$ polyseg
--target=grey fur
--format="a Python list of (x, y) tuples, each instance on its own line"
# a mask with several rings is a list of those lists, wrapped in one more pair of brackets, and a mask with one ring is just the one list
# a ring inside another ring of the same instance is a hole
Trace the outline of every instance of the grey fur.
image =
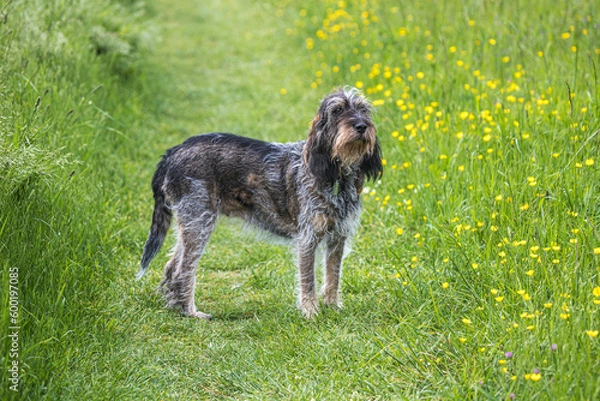
[(174, 211), (179, 230), (174, 254), (166, 265), (161, 287), (169, 306), (178, 307), (188, 316), (206, 318), (211, 316), (196, 310), (194, 296), (197, 263), (214, 229), (217, 215), (238, 216), (251, 224), (283, 238), (293, 240), (297, 246), (299, 271), (299, 308), (308, 319), (319, 313), (314, 271), (316, 249), (323, 241), (326, 245), (324, 285), (322, 291), (325, 304), (341, 307), (340, 292), (341, 265), (347, 240), (353, 237), (360, 213), (360, 194), (365, 179), (376, 179), (382, 172), (381, 155), (368, 101), (355, 89), (347, 90), (340, 89), (327, 96), (322, 102), (306, 141), (285, 144), (269, 143), (222, 133), (198, 135), (167, 151), (158, 165), (152, 181), (155, 205), (151, 229), (144, 249), (138, 278), (142, 277), (149, 264), (162, 245)]

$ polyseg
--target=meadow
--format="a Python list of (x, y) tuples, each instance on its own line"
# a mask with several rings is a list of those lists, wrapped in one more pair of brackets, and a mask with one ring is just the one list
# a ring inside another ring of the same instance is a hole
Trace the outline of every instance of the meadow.
[[(515, 400), (594, 400), (600, 398), (600, 94), (597, 66), (600, 62), (600, 5), (589, 1), (367, 1), (167, 1), (32, 1), (0, 4), (0, 230), (0, 338), (0, 399), (66, 399)], [(150, 179), (161, 152), (191, 135), (218, 129), (276, 142), (304, 139), (321, 98), (339, 85), (359, 88), (372, 101), (385, 164), (383, 177), (363, 190), (364, 211), (353, 249), (344, 262), (344, 308), (338, 312), (326, 309), (313, 321), (305, 321), (295, 307), (295, 265), (289, 247), (261, 241), (235, 221), (222, 220), (199, 265), (196, 305), (215, 316), (212, 322), (187, 319), (165, 308), (156, 290), (168, 252), (163, 250), (142, 282), (134, 279), (151, 216)], [(10, 368), (16, 359), (19, 365), (18, 393), (10, 389)], [(17, 358), (11, 355), (13, 326), (19, 326)], [(18, 300), (18, 320), (11, 313), (15, 294)]]

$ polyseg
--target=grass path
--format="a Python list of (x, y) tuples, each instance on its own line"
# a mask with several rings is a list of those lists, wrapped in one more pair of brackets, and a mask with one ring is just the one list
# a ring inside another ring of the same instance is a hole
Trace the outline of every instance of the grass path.
[[(95, 397), (101, 394), (103, 399), (251, 399), (295, 399), (332, 397), (370, 388), (378, 369), (368, 365), (377, 354), (371, 341), (354, 342), (364, 335), (371, 323), (346, 315), (343, 320), (331, 311), (325, 311), (324, 321), (316, 325), (305, 322), (295, 308), (295, 267), (286, 247), (258, 242), (239, 233), (241, 225), (234, 222), (223, 222), (213, 237), (200, 266), (196, 298), (199, 309), (213, 313), (215, 320), (210, 323), (186, 319), (163, 308), (161, 299), (155, 292), (166, 257), (165, 249), (152, 265), (150, 274), (141, 282), (134, 282), (138, 254), (124, 254), (117, 281), (107, 290), (103, 303), (108, 306), (99, 312), (99, 330), (92, 335), (80, 359), (73, 361), (65, 398)], [(159, 154), (192, 134), (214, 130), (231, 131), (259, 138), (283, 141), (297, 140), (304, 135), (322, 94), (299, 89), (301, 69), (294, 48), (302, 45), (283, 35), (284, 29), (269, 2), (217, 1), (176, 2), (157, 0), (155, 6), (162, 38), (153, 60), (166, 73), (170, 88), (161, 100), (162, 112), (154, 128), (158, 135), (150, 135), (142, 155), (154, 154), (154, 158), (132, 162), (131, 170), (137, 173), (127, 181), (135, 198), (130, 200), (140, 219), (132, 222), (141, 250), (151, 213), (150, 178)], [(344, 377), (339, 388), (335, 378)], [(285, 87), (288, 94), (279, 93)]]
[[(275, 14), (276, 10), (266, 2), (257, 4), (235, 1), (213, 2), (166, 2), (158, 0), (156, 4), (159, 24), (163, 27), (163, 39), (159, 51), (155, 52), (156, 62), (172, 75), (174, 89), (165, 100), (169, 122), (167, 129), (183, 131), (187, 134), (216, 130), (243, 132), (249, 135), (272, 138), (274, 134), (283, 140), (294, 139), (299, 133), (292, 132), (292, 128), (304, 127), (304, 121), (298, 121), (298, 112), (303, 113), (308, 121), (311, 110), (317, 105), (298, 106), (279, 95), (280, 88), (298, 85), (297, 74), (301, 73), (293, 47), (300, 44), (289, 44), (290, 38), (283, 35), (284, 27)], [(303, 94), (296, 94), (295, 101), (306, 101)], [(290, 133), (276, 132), (282, 127), (289, 127)], [(290, 108), (275, 107), (282, 103)], [(272, 108), (268, 115), (266, 111)]]

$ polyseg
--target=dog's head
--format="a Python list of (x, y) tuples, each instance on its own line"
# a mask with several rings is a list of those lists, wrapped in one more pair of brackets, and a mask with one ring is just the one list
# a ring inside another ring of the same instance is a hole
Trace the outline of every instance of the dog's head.
[(311, 174), (326, 183), (331, 184), (337, 180), (341, 171), (356, 170), (363, 177), (374, 180), (382, 173), (381, 150), (376, 135), (376, 129), (371, 118), (372, 107), (366, 98), (356, 89), (341, 89), (333, 92), (322, 101), (317, 115), (313, 121), (312, 126), (304, 151), (304, 159)]

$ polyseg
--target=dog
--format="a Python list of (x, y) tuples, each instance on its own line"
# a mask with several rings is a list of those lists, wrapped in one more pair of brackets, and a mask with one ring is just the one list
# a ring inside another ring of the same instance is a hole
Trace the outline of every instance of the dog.
[(297, 250), (299, 276), (298, 307), (308, 320), (317, 315), (319, 306), (315, 284), (315, 252), (322, 242), (325, 246), (324, 284), (322, 290), (323, 304), (341, 308), (340, 285), (342, 262), (347, 247), (356, 230), (361, 210), (360, 197), (365, 180), (377, 180), (383, 172), (381, 150), (372, 118), (372, 106), (357, 89), (341, 88), (326, 96), (321, 103), (306, 140), (287, 144), (271, 143), (224, 133), (211, 133), (194, 136), (167, 151), (158, 164), (152, 182), (155, 203), (150, 232), (144, 247), (138, 279), (142, 277), (164, 242), (172, 217), (176, 216), (178, 235), (173, 255), (164, 268), (164, 278), (159, 286), (169, 306), (179, 308), (187, 316), (208, 319), (212, 316), (196, 309), (194, 297), (197, 264), (220, 215), (240, 217), (249, 223), (277, 236), (292, 240)]

